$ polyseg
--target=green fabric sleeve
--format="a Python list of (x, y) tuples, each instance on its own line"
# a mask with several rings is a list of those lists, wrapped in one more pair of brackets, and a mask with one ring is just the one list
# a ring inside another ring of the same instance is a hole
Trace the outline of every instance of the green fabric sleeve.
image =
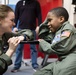
[(34, 40), (34, 35), (32, 31), (28, 29), (22, 29), (24, 30), (20, 30), (16, 33), (6, 33), (4, 34), (5, 38), (4, 37), (5, 41), (14, 36), (20, 36), (21, 35), (25, 37), (25, 34), (29, 39), (30, 40)]
[(7, 54), (2, 54), (1, 56), (0, 54), (0, 58), (5, 60), (8, 66), (12, 64), (12, 62), (11, 58), (6, 55)]
[(59, 41), (55, 43), (51, 43), (51, 44), (47, 42), (44, 40), (42, 40), (39, 44), (42, 49), (45, 53), (54, 53), (52, 52), (59, 54), (65, 54), (69, 52), (76, 44), (76, 39), (75, 41), (76, 36), (75, 38), (76, 33), (75, 36), (72, 32), (71, 35), (68, 37), (61, 37)]

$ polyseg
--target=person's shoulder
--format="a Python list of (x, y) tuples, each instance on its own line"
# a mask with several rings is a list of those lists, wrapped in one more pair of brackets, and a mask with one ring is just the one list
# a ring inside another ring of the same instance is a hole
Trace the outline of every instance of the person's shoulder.
[(35, 0), (34, 1), (34, 3), (39, 6), (40, 6), (40, 5), (39, 1)]
[(33, 2), (38, 3), (40, 2), (36, 0), (32, 0)]
[(68, 21), (64, 23), (64, 26), (62, 30), (65, 31), (63, 30), (68, 30), (75, 31), (76, 30), (74, 26), (72, 25), (71, 25)]
[(23, 3), (23, 1), (22, 1), (21, 0), (16, 3), (19, 4)]
[(21, 6), (22, 6), (23, 2), (23, 0), (22, 2), (21, 0), (17, 2), (16, 5), (17, 8)]

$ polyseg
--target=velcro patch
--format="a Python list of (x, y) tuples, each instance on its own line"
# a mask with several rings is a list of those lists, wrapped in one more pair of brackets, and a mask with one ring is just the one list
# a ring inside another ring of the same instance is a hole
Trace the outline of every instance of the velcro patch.
[(68, 37), (69, 37), (71, 33), (72, 32), (66, 31), (64, 31), (61, 35), (61, 37), (65, 37), (63, 36)]

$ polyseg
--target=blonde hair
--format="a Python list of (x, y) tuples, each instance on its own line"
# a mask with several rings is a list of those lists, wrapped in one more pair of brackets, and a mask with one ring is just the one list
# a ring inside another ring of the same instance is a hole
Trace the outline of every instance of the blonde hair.
[(0, 5), (0, 19), (4, 19), (6, 16), (7, 18), (8, 12), (14, 12), (13, 9), (6, 5)]

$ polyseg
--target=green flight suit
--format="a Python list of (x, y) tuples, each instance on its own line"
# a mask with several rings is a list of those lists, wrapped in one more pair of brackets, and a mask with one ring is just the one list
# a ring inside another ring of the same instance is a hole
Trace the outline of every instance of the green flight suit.
[[(43, 39), (40, 43), (39, 41), (39, 44), (41, 51), (46, 53), (50, 54), (54, 53), (58, 55), (59, 59), (59, 60), (52, 63), (51, 63), (40, 70), (34, 73), (36, 74), (33, 75), (76, 75), (76, 30), (68, 21), (64, 23), (63, 23), (60, 28), (55, 32), (57, 33), (54, 33), (50, 32), (52, 34), (51, 38), (50, 43), (49, 43), (44, 40)], [(67, 37), (68, 33), (67, 36), (64, 32), (67, 31), (70, 33), (69, 37)], [(42, 32), (42, 34), (47, 32), (45, 29), (45, 32)], [(66, 36), (61, 37), (63, 36), (61, 35), (66, 35)], [(49, 33), (48, 31), (48, 34), (45, 35), (49, 35)], [(41, 34), (40, 35), (41, 37)]]
[[(8, 66), (12, 64), (12, 62), (11, 58), (7, 56), (4, 52), (4, 47), (9, 47), (8, 46), (8, 43), (7, 42), (10, 37), (23, 35), (25, 38), (26, 41), (26, 35), (29, 39), (30, 40), (34, 40), (34, 36), (31, 30), (27, 29), (23, 29), (25, 30), (18, 31), (15, 35), (15, 33), (4, 33), (2, 37), (0, 37), (0, 75), (1, 75), (7, 70)], [(9, 48), (7, 48), (7, 49), (8, 49)]]

